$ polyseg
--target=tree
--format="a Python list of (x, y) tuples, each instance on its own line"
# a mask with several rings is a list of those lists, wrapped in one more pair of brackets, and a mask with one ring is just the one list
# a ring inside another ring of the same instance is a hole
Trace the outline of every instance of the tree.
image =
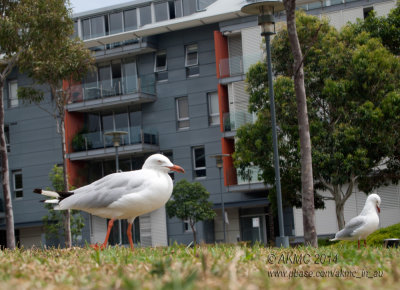
[[(49, 204), (46, 204), (46, 208), (49, 210), (49, 214), (43, 217), (43, 221), (46, 234), (46, 238), (58, 237), (60, 232), (63, 228), (63, 217), (60, 211), (53, 210), (53, 205)], [(73, 242), (77, 242), (78, 237), (81, 233), (84, 226), (84, 220), (82, 216), (78, 210), (72, 210), (71, 213), (71, 236)], [(55, 165), (52, 169), (49, 174), (53, 189), (52, 190), (58, 191), (62, 191), (64, 187), (64, 178), (63, 167)]]
[(313, 170), (312, 161), (310, 131), (307, 107), (306, 92), (304, 81), (303, 56), (302, 51), (297, 33), (295, 12), (296, 10), (296, 0), (283, 0), (286, 12), (288, 36), (293, 57), (293, 73), (295, 93), (297, 104), (297, 113), (299, 136), (300, 143), (301, 165), (302, 202), (303, 222), (305, 244), (308, 244), (314, 247), (318, 247), (317, 236), (315, 225)]
[[(307, 104), (313, 148), (312, 153), (315, 189), (325, 190), (331, 194), (327, 199), (335, 201), (337, 220), (339, 229), (344, 228), (344, 205), (356, 186), (367, 193), (378, 186), (390, 182), (398, 182), (400, 175), (400, 82), (400, 60), (386, 49), (379, 40), (364, 32), (357, 34), (351, 25), (344, 28), (339, 33), (325, 21), (299, 12), (297, 16), (297, 28), (300, 41), (306, 54), (304, 60), (305, 86), (307, 90)], [(273, 42), (273, 53), (274, 67), (277, 78), (275, 83), (277, 115), (279, 130), (283, 192), (286, 200), (298, 202), (297, 196), (301, 191), (301, 183), (299, 161), (301, 157), (296, 115), (297, 105), (294, 99), (295, 90), (292, 77), (293, 73), (289, 54), (290, 48), (287, 30), (277, 34)], [(263, 170), (262, 177), (268, 183), (273, 182), (271, 171), (272, 158), (269, 144), (270, 130), (266, 121), (269, 116), (267, 97), (264, 84), (259, 76), (265, 69), (259, 64), (249, 71), (250, 110), (257, 112), (258, 119), (255, 124), (249, 124), (239, 130), (237, 134), (239, 139), (236, 150), (236, 164), (242, 168), (253, 162)]]
[(400, 55), (400, 1), (398, 0), (395, 8), (391, 10), (387, 16), (376, 17), (376, 13), (373, 9), (366, 19), (358, 19), (356, 23), (352, 25), (358, 35), (360, 33), (363, 31), (370, 33), (371, 36), (381, 39), (383, 45), (395, 55)]
[[(56, 30), (59, 36), (52, 39), (52, 45), (49, 47), (38, 45), (32, 47), (27, 56), (20, 60), (20, 70), (25, 73), (36, 82), (32, 87), (19, 87), (18, 92), (19, 98), (26, 102), (32, 103), (36, 104), (50, 114), (55, 120), (57, 124), (57, 131), (60, 133), (63, 163), (64, 185), (63, 191), (69, 191), (69, 181), (67, 175), (66, 150), (65, 129), (65, 107), (70, 102), (72, 83), (81, 81), (91, 67), (94, 61), (90, 51), (86, 48), (80, 40), (71, 38), (73, 31), (73, 22), (70, 16), (72, 12), (65, 6), (69, 1), (57, 0), (52, 0), (52, 6), (47, 2), (48, 9), (55, 9), (59, 14), (60, 20)], [(64, 221), (65, 243), (67, 247), (71, 247), (70, 218), (70, 210), (64, 212)], [(49, 85), (52, 99), (52, 109), (48, 110), (40, 105), (45, 99), (45, 92), (39, 85)]]
[(172, 197), (166, 204), (166, 210), (169, 217), (171, 218), (175, 216), (183, 220), (188, 220), (190, 226), (192, 230), (193, 234), (194, 243), (197, 243), (196, 231), (195, 224), (199, 221), (209, 220), (214, 218), (216, 215), (212, 208), (212, 203), (208, 200), (209, 196), (209, 192), (198, 182), (191, 183), (184, 179), (181, 179), (174, 187)]
[(64, 4), (69, 2), (60, 0), (22, 0), (18, 1), (10, 0), (1, 0), (0, 3), (0, 104), (0, 151), (2, 166), (2, 186), (5, 204), (6, 225), (7, 237), (7, 247), (15, 249), (14, 224), (11, 197), (9, 182), (9, 172), (7, 151), (5, 143), (4, 122), (4, 109), (3, 92), (6, 79), (13, 69), (17, 67), (23, 70), (25, 65), (30, 65), (29, 60), (34, 53), (38, 49), (45, 51), (52, 48), (54, 44), (58, 44), (60, 38), (65, 38), (65, 25), (70, 22), (67, 11)]

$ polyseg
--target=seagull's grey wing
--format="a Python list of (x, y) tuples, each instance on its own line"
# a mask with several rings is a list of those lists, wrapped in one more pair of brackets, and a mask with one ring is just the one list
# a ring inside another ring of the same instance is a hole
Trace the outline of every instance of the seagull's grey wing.
[(353, 237), (356, 231), (365, 225), (365, 217), (363, 216), (359, 216), (352, 218), (349, 222), (346, 226), (344, 226), (346, 227), (337, 233), (336, 234), (335, 238), (349, 238)]
[(79, 209), (84, 210), (90, 208), (101, 208), (106, 207), (126, 194), (128, 194), (136, 191), (143, 187), (146, 181), (143, 177), (135, 171), (133, 172), (124, 172), (111, 174), (93, 183), (75, 190), (74, 194), (60, 202), (60, 209)]

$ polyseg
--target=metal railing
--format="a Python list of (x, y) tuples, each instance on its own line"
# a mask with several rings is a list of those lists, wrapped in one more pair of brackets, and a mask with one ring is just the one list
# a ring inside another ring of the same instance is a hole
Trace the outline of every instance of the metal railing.
[[(98, 149), (113, 147), (112, 137), (104, 135), (104, 132), (100, 131), (95, 132), (87, 133), (78, 133), (73, 139), (71, 143), (71, 148), (70, 152), (79, 152)], [(128, 134), (121, 137), (121, 146), (140, 144), (157, 145), (159, 144), (159, 138), (158, 133), (155, 129), (149, 128), (142, 128), (138, 126), (137, 127), (125, 128), (118, 128), (118, 130), (128, 132)]]
[(235, 131), (240, 127), (245, 124), (250, 123), (254, 123), (255, 119), (254, 115), (248, 112), (242, 111), (238, 111), (236, 112), (232, 112), (224, 113), (223, 118), (224, 131), (227, 132), (231, 131)]
[(260, 49), (260, 53), (253, 54), (249, 54), (244, 56), (237, 56), (221, 59), (219, 63), (219, 78), (231, 77), (245, 74), (248, 70), (251, 65), (255, 64), (260, 61), (263, 61), (263, 54)]
[(124, 95), (139, 93), (145, 93), (151, 95), (156, 95), (156, 84), (155, 73), (146, 75), (140, 76), (139, 77), (135, 75), (94, 82), (88, 82), (72, 86), (71, 91), (71, 103), (77, 103), (92, 100)]

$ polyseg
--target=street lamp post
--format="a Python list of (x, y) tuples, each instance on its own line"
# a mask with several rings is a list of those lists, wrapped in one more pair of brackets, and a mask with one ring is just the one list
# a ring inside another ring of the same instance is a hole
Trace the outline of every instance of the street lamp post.
[(222, 189), (221, 170), (223, 166), (223, 157), (227, 157), (231, 155), (228, 154), (214, 154), (216, 155), (211, 155), (208, 157), (213, 158), (216, 160), (216, 165), (219, 170), (219, 174), (220, 190), (221, 208), (222, 212), (222, 216), (223, 234), (223, 242), (226, 243), (226, 235), (225, 216), (225, 209), (223, 195)]
[[(112, 138), (113, 145), (115, 148), (115, 156), (116, 172), (119, 172), (119, 162), (118, 149), (120, 146), (121, 141), (121, 137), (128, 134), (128, 132), (124, 131), (110, 131), (103, 134), (106, 136), (111, 136)], [(118, 223), (119, 244), (121, 245), (122, 243), (122, 230), (121, 221), (119, 218)]]
[(241, 9), (242, 12), (249, 14), (258, 15), (258, 23), (261, 27), (261, 35), (265, 37), (267, 56), (268, 77), (270, 105), (273, 146), (274, 164), (275, 171), (276, 191), (277, 197), (278, 217), (280, 236), (276, 238), (276, 245), (279, 247), (289, 247), (289, 242), (288, 237), (284, 235), (284, 225), (282, 203), (281, 187), (280, 176), (279, 159), (277, 135), (276, 125), (275, 106), (273, 84), (272, 73), (270, 39), (271, 35), (275, 34), (275, 25), (274, 12), (285, 10), (282, 0), (248, 0), (246, 4)]

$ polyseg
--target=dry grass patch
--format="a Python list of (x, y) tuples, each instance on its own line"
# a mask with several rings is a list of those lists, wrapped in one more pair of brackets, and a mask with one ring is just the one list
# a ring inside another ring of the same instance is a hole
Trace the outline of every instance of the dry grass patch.
[(127, 248), (114, 247), (99, 252), (88, 248), (58, 249), (5, 250), (0, 252), (0, 283), (3, 289), (266, 289), (278, 287), (293, 289), (336, 289), (346, 288), (369, 289), (376, 288), (397, 289), (400, 282), (400, 249), (370, 248), (358, 250), (354, 246), (326, 247), (316, 249), (303, 247), (287, 249), (237, 246), (213, 245), (194, 248), (175, 246), (159, 248), (136, 248), (134, 254)]

